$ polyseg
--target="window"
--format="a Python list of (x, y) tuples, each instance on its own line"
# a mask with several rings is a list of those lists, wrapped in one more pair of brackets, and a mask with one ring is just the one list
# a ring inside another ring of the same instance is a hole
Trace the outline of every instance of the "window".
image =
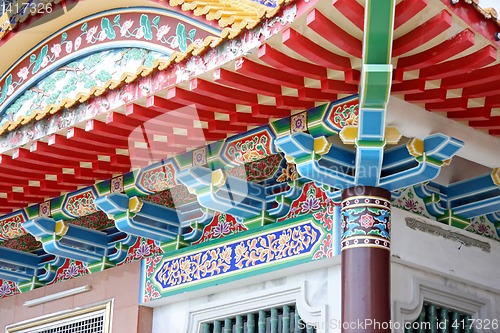
[(200, 333), (293, 333), (291, 332), (315, 333), (316, 331), (313, 327), (304, 323), (301, 319), (294, 305), (285, 305), (278, 307), (273, 307), (269, 309), (252, 312), (207, 322), (202, 323)]
[(35, 319), (9, 326), (6, 330), (6, 333), (109, 333), (111, 306), (111, 300), (107, 303), (89, 307), (84, 309), (80, 309), (72, 311), (68, 311)]
[(410, 325), (405, 325), (405, 333), (422, 332), (473, 332), (471, 326), (472, 320), (472, 316), (452, 309), (427, 302), (424, 302), (420, 316)]

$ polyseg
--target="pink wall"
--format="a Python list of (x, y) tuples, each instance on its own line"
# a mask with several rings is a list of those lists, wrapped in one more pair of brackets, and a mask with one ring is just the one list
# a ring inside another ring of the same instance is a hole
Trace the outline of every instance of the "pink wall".
[[(106, 300), (114, 299), (112, 315), (112, 332), (131, 332), (150, 333), (152, 329), (152, 309), (138, 306), (140, 278), (140, 261), (131, 263), (93, 274), (80, 277), (6, 298), (0, 300), (0, 332), (4, 331), (6, 326), (14, 323), (65, 310), (70, 310), (78, 307), (82, 307)], [(30, 307), (23, 306), (24, 302), (41, 297), (85, 285), (91, 285), (91, 290), (80, 294)]]

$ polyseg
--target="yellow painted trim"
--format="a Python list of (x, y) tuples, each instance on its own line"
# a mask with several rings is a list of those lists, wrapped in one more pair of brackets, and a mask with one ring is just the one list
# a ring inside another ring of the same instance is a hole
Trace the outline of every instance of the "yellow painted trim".
[(314, 139), (314, 151), (316, 154), (323, 155), (327, 153), (330, 149), (331, 147), (331, 143), (323, 136), (322, 136)]
[(384, 137), (387, 144), (397, 144), (400, 140), (402, 136), (402, 135), (398, 128), (393, 126), (389, 126), (385, 128), (385, 133)]
[(67, 232), (69, 228), (68, 224), (66, 221), (60, 220), (56, 222), (55, 229), (55, 235), (60, 236), (64, 236)]
[(212, 185), (216, 187), (220, 187), (224, 185), (226, 182), (227, 177), (223, 170), (221, 169), (217, 169), (212, 172)]
[(417, 138), (413, 138), (406, 144), (409, 153), (413, 156), (418, 157), (423, 155), (424, 151), (424, 144), (423, 140)]
[(356, 125), (350, 125), (343, 127), (339, 134), (339, 137), (344, 144), (355, 144), (356, 141), (358, 136), (358, 126)]
[(494, 184), (500, 187), (500, 168), (496, 168), (492, 171), (491, 176), (492, 180)]
[(139, 197), (135, 196), (129, 199), (128, 211), (135, 213), (139, 212), (142, 208), (143, 204), (143, 202)]

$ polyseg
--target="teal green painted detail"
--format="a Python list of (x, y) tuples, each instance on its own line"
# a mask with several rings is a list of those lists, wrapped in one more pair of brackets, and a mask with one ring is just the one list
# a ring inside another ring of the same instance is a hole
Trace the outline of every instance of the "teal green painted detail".
[(360, 84), (360, 105), (364, 108), (385, 109), (390, 93), (390, 89), (392, 77), (392, 65), (373, 65), (369, 64), (364, 66), (363, 81), (361, 86)]
[(382, 0), (384, 1), (367, 0), (365, 7), (365, 45), (363, 59), (363, 64), (386, 64), (390, 63), (393, 38), (394, 15), (395, 7), (395, 0)]
[(33, 205), (28, 207), (25, 209), (26, 214), (28, 218), (28, 220), (33, 218), (38, 217), (39, 211), (39, 206), (37, 205)]

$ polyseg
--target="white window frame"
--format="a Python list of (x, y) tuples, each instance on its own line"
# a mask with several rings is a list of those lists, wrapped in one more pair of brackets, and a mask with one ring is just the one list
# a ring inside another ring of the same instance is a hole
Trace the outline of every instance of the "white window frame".
[(104, 320), (103, 325), (103, 333), (111, 333), (111, 320), (113, 304), (113, 300), (107, 300), (109, 301), (102, 302), (81, 308), (72, 309), (59, 312), (24, 321), (7, 326), (5, 333), (29, 333), (34, 331), (32, 330), (48, 329), (86, 320), (92, 318), (102, 316)]
[[(433, 282), (415, 278), (413, 285), (413, 300), (409, 303), (400, 302), (398, 301), (394, 302), (393, 311), (394, 322), (401, 324), (394, 332), (400, 333), (404, 333), (404, 328), (402, 324), (406, 322), (412, 322), (418, 318), (422, 310), (424, 302), (427, 302), (453, 310), (471, 315), (473, 319), (495, 319), (491, 300), (466, 292), (457, 288), (453, 288)], [(477, 329), (477, 333), (490, 333), (495, 331)]]

